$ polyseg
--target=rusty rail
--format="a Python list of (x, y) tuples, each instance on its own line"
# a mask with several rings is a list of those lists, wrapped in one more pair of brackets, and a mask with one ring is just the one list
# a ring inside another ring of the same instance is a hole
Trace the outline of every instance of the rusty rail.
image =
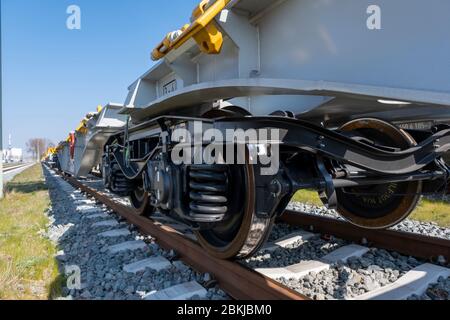
[(436, 261), (439, 256), (443, 256), (448, 263), (450, 260), (450, 241), (445, 239), (429, 237), (411, 233), (387, 230), (370, 230), (359, 228), (340, 220), (292, 211), (286, 211), (280, 220), (293, 226), (298, 226), (308, 230), (312, 228), (314, 232), (332, 235), (339, 238), (356, 242), (361, 243), (363, 239), (367, 240), (368, 244), (379, 248), (397, 252), (402, 254), (432, 261)]
[(180, 235), (172, 228), (155, 224), (152, 220), (137, 215), (132, 212), (131, 208), (125, 206), (112, 200), (106, 195), (83, 184), (72, 177), (64, 176), (62, 177), (75, 187), (86, 193), (105, 205), (124, 218), (130, 223), (139, 228), (141, 232), (147, 235), (151, 235), (163, 248), (175, 251), (183, 261), (198, 271), (211, 273), (217, 281), (219, 286), (233, 298), (239, 300), (310, 300), (310, 299), (291, 289), (273, 280), (246, 268), (238, 263), (217, 259), (210, 256), (196, 243)]

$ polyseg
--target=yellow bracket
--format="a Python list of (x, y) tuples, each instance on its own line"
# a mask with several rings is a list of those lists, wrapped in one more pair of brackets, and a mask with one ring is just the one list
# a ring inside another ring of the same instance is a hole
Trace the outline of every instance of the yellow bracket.
[(55, 147), (49, 147), (47, 150), (46, 157), (49, 157), (51, 155), (55, 155), (57, 153), (58, 149)]
[(86, 125), (88, 121), (87, 119), (83, 119), (80, 123), (76, 130), (75, 130), (77, 133), (84, 134), (84, 135), (88, 133), (88, 129), (87, 129)]
[[(92, 114), (88, 114), (80, 123), (76, 129), (75, 132), (86, 135), (88, 132), (87, 124), (89, 120), (92, 116)], [(100, 105), (98, 106), (97, 107), (97, 114), (101, 113), (103, 109), (104, 108)]]
[(184, 26), (179, 35), (175, 32), (169, 33), (159, 45), (152, 51), (152, 60), (156, 61), (162, 59), (171, 51), (178, 48), (192, 38), (194, 39), (202, 52), (209, 54), (216, 54), (220, 53), (223, 43), (223, 35), (219, 30), (214, 20), (214, 19), (227, 5), (232, 0), (217, 0), (208, 7), (210, 0), (203, 0), (193, 11), (191, 19), (192, 23)]

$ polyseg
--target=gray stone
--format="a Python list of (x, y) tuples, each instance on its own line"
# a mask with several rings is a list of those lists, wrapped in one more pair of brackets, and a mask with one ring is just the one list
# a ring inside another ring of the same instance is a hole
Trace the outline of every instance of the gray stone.
[[(139, 295), (135, 289), (139, 289), (141, 295), (154, 289), (163, 290), (165, 286), (171, 288), (176, 284), (192, 281), (194, 277), (193, 272), (188, 268), (184, 271), (176, 270), (172, 265), (168, 264), (169, 269), (160, 271), (148, 270), (133, 273), (123, 272), (123, 266), (134, 263), (147, 259), (152, 252), (156, 257), (171, 256), (169, 252), (163, 250), (155, 243), (151, 244), (152, 251), (146, 250), (147, 246), (140, 243), (135, 250), (133, 246), (113, 253), (109, 250), (115, 246), (124, 245), (117, 242), (126, 238), (152, 241), (151, 237), (141, 235), (135, 227), (132, 235), (130, 231), (116, 230), (119, 223), (110, 216), (104, 206), (97, 205), (78, 192), (74, 193), (72, 188), (67, 188), (73, 198), (64, 192), (62, 187), (58, 185), (61, 180), (58, 176), (49, 174), (44, 168), (44, 173), (47, 183), (52, 204), (49, 212), (50, 216), (48, 230), (42, 230), (41, 235), (51, 239), (61, 250), (55, 258), (62, 264), (69, 265), (76, 265), (81, 268), (83, 285), (81, 290), (73, 290), (63, 289), (64, 296), (68, 296), (72, 299), (93, 300), (110, 299), (132, 300), (137, 299)], [(88, 180), (87, 183), (97, 189), (108, 194), (102, 187), (101, 181), (92, 181)], [(113, 199), (123, 203), (129, 204), (128, 200), (114, 195)], [(95, 219), (109, 219), (114, 222), (95, 221)], [(203, 279), (203, 275), (199, 275), (199, 279)], [(82, 212), (77, 211), (77, 206)], [(205, 299), (200, 294), (199, 298)]]
[(92, 297), (92, 296), (90, 292), (86, 290), (86, 291), (83, 292), (80, 296), (81, 298), (86, 299), (91, 299)]
[(205, 273), (207, 274), (204, 274), (203, 279), (204, 282), (207, 282), (212, 280), (212, 278), (210, 274), (209, 273)]

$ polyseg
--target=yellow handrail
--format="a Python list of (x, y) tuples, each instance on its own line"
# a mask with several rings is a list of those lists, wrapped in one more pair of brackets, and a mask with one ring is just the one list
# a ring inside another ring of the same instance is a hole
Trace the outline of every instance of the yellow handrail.
[(219, 54), (223, 44), (223, 38), (222, 34), (218, 29), (214, 21), (214, 19), (228, 4), (231, 0), (217, 0), (207, 8), (211, 0), (203, 0), (194, 10), (191, 17), (192, 23), (184, 26), (179, 32), (170, 32), (152, 52), (152, 60), (156, 61), (161, 59), (167, 55), (172, 49), (177, 49), (192, 38), (196, 41), (201, 51), (210, 54)]

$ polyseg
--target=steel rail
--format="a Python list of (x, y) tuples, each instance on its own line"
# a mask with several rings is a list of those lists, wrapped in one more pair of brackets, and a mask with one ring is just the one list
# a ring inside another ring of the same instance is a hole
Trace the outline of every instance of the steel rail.
[(191, 240), (184, 237), (179, 234), (172, 228), (155, 224), (153, 220), (134, 214), (132, 209), (117, 202), (111, 199), (106, 195), (81, 183), (73, 177), (65, 176), (60, 173), (63, 178), (73, 186), (86, 193), (105, 205), (124, 218), (131, 224), (139, 228), (142, 233), (152, 236), (162, 247), (169, 250), (173, 250), (179, 255), (180, 259), (198, 271), (211, 273), (220, 287), (233, 298), (239, 300), (311, 300), (303, 295), (273, 280), (255, 272), (235, 262), (217, 259), (208, 255), (200, 246)]
[(12, 167), (9, 167), (3, 168), (3, 174), (4, 174), (17, 170), (24, 168), (28, 166), (31, 166), (31, 164), (26, 164), (24, 165)]
[(297, 226), (311, 231), (334, 236), (340, 238), (360, 243), (364, 240), (369, 244), (377, 248), (393, 251), (406, 255), (431, 261), (435, 261), (441, 256), (445, 258), (448, 264), (450, 261), (450, 240), (445, 239), (398, 231), (386, 230), (370, 230), (359, 228), (346, 222), (330, 218), (293, 211), (286, 211), (279, 220), (292, 226)]

